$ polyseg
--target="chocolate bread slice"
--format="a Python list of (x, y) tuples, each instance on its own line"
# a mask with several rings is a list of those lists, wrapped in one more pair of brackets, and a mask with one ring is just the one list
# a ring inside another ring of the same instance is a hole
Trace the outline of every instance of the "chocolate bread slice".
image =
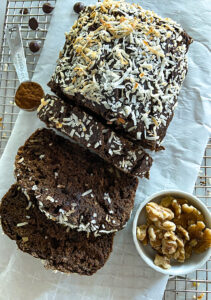
[(15, 183), (10, 189), (4, 197), (3, 197), (0, 209), (1, 222), (4, 233), (8, 235), (12, 240), (15, 240), (20, 250), (41, 259), (45, 261), (45, 267), (67, 273), (77, 273), (83, 275), (92, 275), (104, 265), (108, 258), (112, 250), (113, 238), (114, 234), (105, 235), (101, 237), (94, 238), (92, 234), (87, 238), (86, 233), (78, 232), (69, 228), (67, 228), (51, 220), (48, 220), (44, 214), (34, 205), (34, 199), (28, 200), (25, 195), (21, 192), (21, 188)]
[(35, 132), (18, 151), (15, 164), (15, 174), (22, 190), (28, 194), (33, 194), (37, 200), (40, 210), (45, 213), (47, 217), (62, 224), (66, 225), (73, 229), (80, 231), (92, 232), (96, 235), (107, 234), (122, 229), (128, 220), (133, 207), (135, 194), (138, 182), (137, 178), (120, 171), (94, 154), (62, 137), (55, 134), (53, 130), (42, 129)]
[(46, 95), (45, 99), (42, 99), (41, 105), (38, 109), (38, 116), (48, 127), (57, 129), (62, 132), (75, 141), (90, 149), (104, 159), (123, 171), (139, 177), (149, 177), (149, 170), (152, 164), (152, 158), (142, 149), (130, 141), (123, 138), (110, 129), (106, 127), (92, 115), (90, 115), (81, 109), (65, 102), (61, 99), (55, 96), (50, 95)]
[(139, 140), (142, 145), (151, 149), (159, 149), (173, 115), (178, 95), (187, 72), (187, 59), (186, 54), (192, 40), (182, 28), (182, 27), (170, 19), (160, 17), (152, 11), (145, 10), (137, 4), (132, 4), (122, 1), (102, 1), (94, 5), (88, 6), (81, 13), (66, 38), (66, 42), (59, 58), (56, 69), (49, 83), (52, 91), (70, 101), (75, 101), (75, 104), (85, 107), (102, 118), (117, 130), (121, 129), (124, 135), (134, 140)]

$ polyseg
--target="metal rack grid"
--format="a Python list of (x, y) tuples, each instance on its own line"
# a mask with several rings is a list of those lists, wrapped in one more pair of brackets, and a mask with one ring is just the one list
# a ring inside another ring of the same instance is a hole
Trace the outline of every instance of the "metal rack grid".
[[(14, 24), (21, 24), (21, 33), (23, 40), (29, 76), (31, 79), (33, 73), (47, 33), (48, 26), (50, 22), (51, 14), (44, 14), (42, 10), (42, 5), (47, 1), (33, 1), (27, 0), (23, 1), (7, 0), (7, 4), (6, 9), (4, 23), (4, 29)], [(3, 152), (17, 117), (19, 111), (14, 102), (14, 97), (15, 91), (19, 83), (12, 63), (9, 50), (4, 33), (3, 34), (2, 45), (0, 55), (0, 142), (0, 157)], [(32, 53), (29, 49), (28, 45), (30, 41), (39, 41), (41, 46), (40, 51), (36, 53)], [(38, 21), (39, 25), (39, 29), (35, 31), (31, 30), (28, 25), (28, 21), (30, 17), (35, 17)], [(19, 12), (24, 8), (28, 8), (28, 14), (24, 15)], [(49, 1), (54, 7), (56, 0)]]
[[(178, 276), (170, 278), (165, 292), (163, 300), (183, 300), (199, 299), (206, 300), (211, 299), (211, 258), (203, 267), (192, 273), (184, 276)], [(204, 155), (200, 170), (195, 186), (194, 194), (202, 201), (206, 204), (210, 211), (211, 209), (211, 138), (207, 145)]]
[[(4, 24), (4, 29), (12, 24), (21, 24), (21, 30), (27, 63), (28, 70), (30, 79), (32, 77), (36, 64), (46, 36), (51, 17), (51, 14), (48, 15), (43, 13), (42, 6), (46, 1), (34, 1), (26, 0), (22, 1), (18, 0), (7, 0)], [(0, 157), (3, 152), (10, 135), (18, 114), (19, 110), (14, 103), (14, 97), (15, 91), (19, 83), (12, 63), (10, 57), (8, 46), (6, 42), (4, 32), (3, 34), (2, 45), (0, 55)], [(179, 276), (170, 278), (164, 295), (164, 300), (181, 300), (202, 299), (211, 300), (211, 259), (202, 268), (191, 274), (184, 276)], [(211, 210), (211, 139), (206, 148), (200, 172), (195, 187), (195, 193)], [(39, 52), (34, 54), (28, 49), (28, 43), (33, 40), (39, 41), (41, 44), (41, 48)], [(37, 19), (39, 23), (39, 30), (33, 31), (29, 29), (28, 24), (29, 16)], [(27, 15), (20, 15), (20, 8), (28, 8), (29, 12)], [(54, 6), (56, 1), (57, 0), (48, 1)]]

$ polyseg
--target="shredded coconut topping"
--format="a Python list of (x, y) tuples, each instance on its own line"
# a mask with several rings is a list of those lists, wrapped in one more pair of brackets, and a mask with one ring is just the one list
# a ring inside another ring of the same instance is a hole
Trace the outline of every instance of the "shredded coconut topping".
[(55, 199), (53, 197), (49, 196), (48, 197), (47, 195), (46, 200), (52, 201), (50, 202), (55, 202)]
[[(188, 46), (191, 41), (180, 26), (169, 18), (161, 18), (152, 11), (146, 10), (136, 4), (130, 4), (123, 1), (105, 0), (94, 5), (89, 6), (80, 14), (78, 19), (73, 26), (69, 34), (66, 34), (66, 43), (51, 81), (60, 86), (64, 94), (71, 96), (83, 95), (82, 100), (85, 106), (89, 103), (95, 112), (103, 105), (109, 112), (109, 117), (116, 125), (120, 125), (134, 138), (149, 140), (152, 143), (159, 143), (160, 128), (165, 125), (172, 115), (175, 103), (187, 70), (187, 63), (186, 54)], [(119, 121), (120, 117), (124, 122)]]
[[(55, 128), (58, 121), (62, 124), (60, 131), (64, 133), (76, 141), (87, 147), (94, 149), (103, 159), (107, 159), (113, 163), (117, 167), (125, 171), (130, 172), (136, 171), (133, 175), (144, 176), (148, 173), (148, 168), (143, 168), (144, 164), (144, 159), (148, 157), (146, 153), (144, 155), (140, 146), (138, 147), (128, 140), (120, 137), (112, 130), (108, 129), (91, 115), (78, 108), (77, 109), (66, 103), (61, 99), (55, 96), (50, 95), (46, 95), (45, 100), (46, 104), (38, 113), (39, 118), (45, 122), (47, 126)], [(140, 159), (143, 161), (140, 168), (136, 168)], [(131, 110), (129, 106), (124, 109), (128, 112)], [(141, 136), (141, 133), (137, 133), (138, 140)], [(66, 112), (64, 115), (60, 114), (61, 110)], [(55, 171), (55, 177), (58, 175)]]
[(88, 190), (81, 195), (84, 196), (85, 196), (91, 193), (92, 193), (92, 189)]
[(109, 193), (104, 193), (104, 198), (110, 205), (111, 203), (111, 197), (110, 199)]
[(28, 225), (28, 222), (21, 222), (23, 223), (19, 223), (15, 226), (19, 227), (23, 227), (22, 226)]

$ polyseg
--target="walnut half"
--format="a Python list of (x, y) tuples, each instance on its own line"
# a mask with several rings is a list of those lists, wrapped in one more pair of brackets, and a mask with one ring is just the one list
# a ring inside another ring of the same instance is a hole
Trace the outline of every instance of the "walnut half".
[(170, 263), (170, 259), (168, 257), (164, 256), (163, 256), (156, 254), (154, 261), (154, 264), (164, 269), (169, 269), (171, 267)]
[(141, 241), (143, 241), (146, 237), (147, 231), (147, 227), (149, 226), (145, 225), (141, 225), (137, 227), (137, 239)]
[(174, 218), (174, 213), (168, 208), (163, 207), (153, 202), (151, 202), (146, 205), (146, 207), (147, 215), (150, 220), (154, 222), (159, 221), (161, 221), (170, 220)]

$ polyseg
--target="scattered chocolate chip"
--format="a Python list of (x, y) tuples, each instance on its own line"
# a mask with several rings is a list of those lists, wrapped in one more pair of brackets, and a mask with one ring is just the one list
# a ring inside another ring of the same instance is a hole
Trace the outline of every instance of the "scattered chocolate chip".
[(40, 49), (40, 44), (37, 42), (33, 41), (29, 43), (29, 49), (34, 53), (39, 51)]
[(52, 12), (54, 8), (53, 5), (52, 7), (50, 3), (44, 3), (42, 8), (44, 13), (48, 13), (47, 14)]
[(32, 17), (34, 18), (30, 18), (28, 23), (29, 27), (33, 30), (36, 30), (38, 27), (38, 23), (36, 19), (37, 18)]
[(75, 3), (75, 4), (73, 8), (76, 13), (80, 13), (85, 7), (85, 6), (82, 2), (79, 2)]
[(22, 14), (28, 14), (28, 12), (29, 12), (27, 8), (24, 8), (20, 9), (19, 13)]

